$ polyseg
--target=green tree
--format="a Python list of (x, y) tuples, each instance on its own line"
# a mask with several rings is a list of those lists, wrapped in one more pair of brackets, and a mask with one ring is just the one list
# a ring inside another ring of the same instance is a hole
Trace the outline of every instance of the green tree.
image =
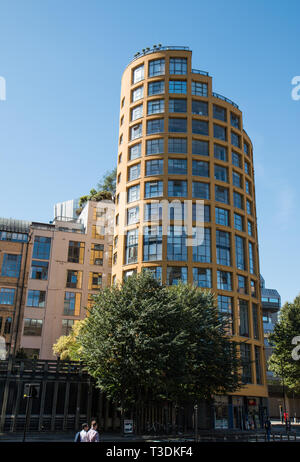
[(98, 189), (103, 191), (107, 191), (111, 193), (113, 195), (115, 195), (116, 189), (116, 181), (117, 169), (116, 167), (111, 171), (106, 172), (102, 179), (98, 184)]
[(53, 346), (53, 353), (58, 356), (62, 360), (79, 361), (81, 356), (81, 348), (77, 338), (86, 320), (82, 320), (74, 323), (71, 330), (70, 334), (66, 336), (61, 336)]
[(95, 301), (90, 313), (78, 336), (78, 341), (81, 345), (80, 358), (86, 365), (88, 372), (95, 378), (97, 385), (110, 398), (124, 409), (130, 409), (133, 405), (142, 401), (163, 399), (175, 402), (186, 399), (196, 400), (210, 399), (212, 394), (232, 392), (238, 389), (240, 385), (238, 372), (240, 364), (234, 345), (226, 335), (227, 320), (221, 317), (216, 307), (213, 294), (187, 285), (172, 287), (163, 286), (149, 273), (142, 272), (129, 278), (121, 285), (103, 289)]
[(279, 322), (275, 325), (274, 332), (270, 334), (269, 339), (274, 348), (273, 353), (269, 360), (269, 367), (271, 371), (273, 371), (275, 376), (283, 378), (286, 386), (291, 390), (296, 392), (300, 392), (300, 360), (297, 360), (297, 350), (296, 352), (296, 358), (292, 351), (297, 347), (296, 343), (293, 343), (293, 339), (300, 336), (300, 296), (297, 296), (292, 303), (286, 303), (282, 308), (280, 312)]

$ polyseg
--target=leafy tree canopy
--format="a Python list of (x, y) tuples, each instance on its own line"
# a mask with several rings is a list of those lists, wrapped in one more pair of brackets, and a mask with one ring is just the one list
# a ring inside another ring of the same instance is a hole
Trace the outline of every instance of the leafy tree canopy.
[(106, 172), (102, 179), (98, 184), (97, 187), (98, 185), (99, 190), (106, 191), (110, 192), (113, 195), (115, 195), (116, 189), (116, 182), (117, 168), (115, 168), (111, 171)]
[(66, 360), (79, 361), (81, 352), (80, 345), (77, 339), (78, 335), (84, 324), (86, 320), (82, 320), (74, 323), (71, 330), (70, 334), (67, 336), (61, 336), (53, 346), (53, 353), (58, 356), (59, 356), (61, 360)]

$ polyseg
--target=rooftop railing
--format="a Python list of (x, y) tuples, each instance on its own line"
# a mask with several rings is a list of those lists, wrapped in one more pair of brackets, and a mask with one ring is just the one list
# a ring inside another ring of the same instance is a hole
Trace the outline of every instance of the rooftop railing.
[(181, 51), (190, 51), (189, 48), (190, 47), (178, 46), (161, 46), (157, 45), (159, 46), (155, 46), (152, 48), (146, 48), (141, 51), (143, 52), (137, 52), (134, 56), (134, 57), (130, 62), (129, 64), (136, 60), (137, 59), (145, 55), (160, 51), (174, 50)]
[(205, 76), (209, 76), (209, 73), (206, 71), (204, 71), (196, 69), (192, 69), (192, 73), (203, 75)]
[(227, 98), (222, 95), (213, 92), (212, 94), (213, 96), (222, 100), (229, 103), (234, 106), (234, 107), (239, 108), (239, 106), (231, 100)]

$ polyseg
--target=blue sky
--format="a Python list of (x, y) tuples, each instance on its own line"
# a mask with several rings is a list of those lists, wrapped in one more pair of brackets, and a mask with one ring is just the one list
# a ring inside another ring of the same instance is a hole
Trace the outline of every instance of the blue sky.
[(97, 0), (2, 0), (0, 7), (0, 75), (7, 80), (7, 100), (0, 102), (0, 158), (1, 162), (0, 201), (0, 216), (48, 222), (52, 217), (53, 204), (85, 194), (95, 186), (104, 173), (116, 165), (117, 154), (120, 84), (122, 72), (135, 53), (154, 44), (189, 46), (193, 53), (193, 67), (209, 71), (213, 78), (214, 91), (223, 94), (237, 103), (244, 114), (244, 126), (253, 142), (261, 271), (268, 287), (277, 289), (282, 294), (282, 301), (292, 300), (299, 292), (299, 271), (300, 251), (299, 240), (300, 154), (299, 138), (300, 102), (291, 98), (292, 78), (300, 74), (299, 22), (300, 4), (297, 0), (282, 1), (266, 0), (239, 1), (233, 0), (207, 2), (202, 0), (137, 2), (132, 0), (108, 2)]

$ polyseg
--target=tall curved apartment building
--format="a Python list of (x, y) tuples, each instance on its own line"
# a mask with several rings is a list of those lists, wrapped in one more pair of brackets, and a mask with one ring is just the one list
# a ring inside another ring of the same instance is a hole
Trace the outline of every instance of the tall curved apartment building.
[[(230, 100), (213, 92), (212, 79), (207, 72), (192, 68), (192, 53), (187, 47), (160, 47), (140, 53), (126, 68), (122, 78), (116, 200), (114, 250), (112, 276), (115, 283), (136, 271), (146, 267), (165, 283), (174, 284), (181, 281), (212, 289), (215, 293), (219, 309), (232, 315), (232, 336), (239, 344), (244, 363), (243, 372), (244, 387), (233, 396), (219, 397), (215, 408), (216, 427), (225, 425), (226, 415), (230, 427), (243, 428), (248, 422), (258, 426), (267, 407), (267, 397), (259, 275), (259, 265), (252, 142), (243, 128), (243, 116), (238, 106)], [(183, 204), (167, 210), (169, 221), (164, 229), (159, 203), (175, 200)], [(204, 205), (200, 221), (195, 209), (197, 201)], [(192, 214), (187, 222), (180, 222), (188, 209)], [(193, 245), (187, 245), (187, 237), (193, 237)]]

